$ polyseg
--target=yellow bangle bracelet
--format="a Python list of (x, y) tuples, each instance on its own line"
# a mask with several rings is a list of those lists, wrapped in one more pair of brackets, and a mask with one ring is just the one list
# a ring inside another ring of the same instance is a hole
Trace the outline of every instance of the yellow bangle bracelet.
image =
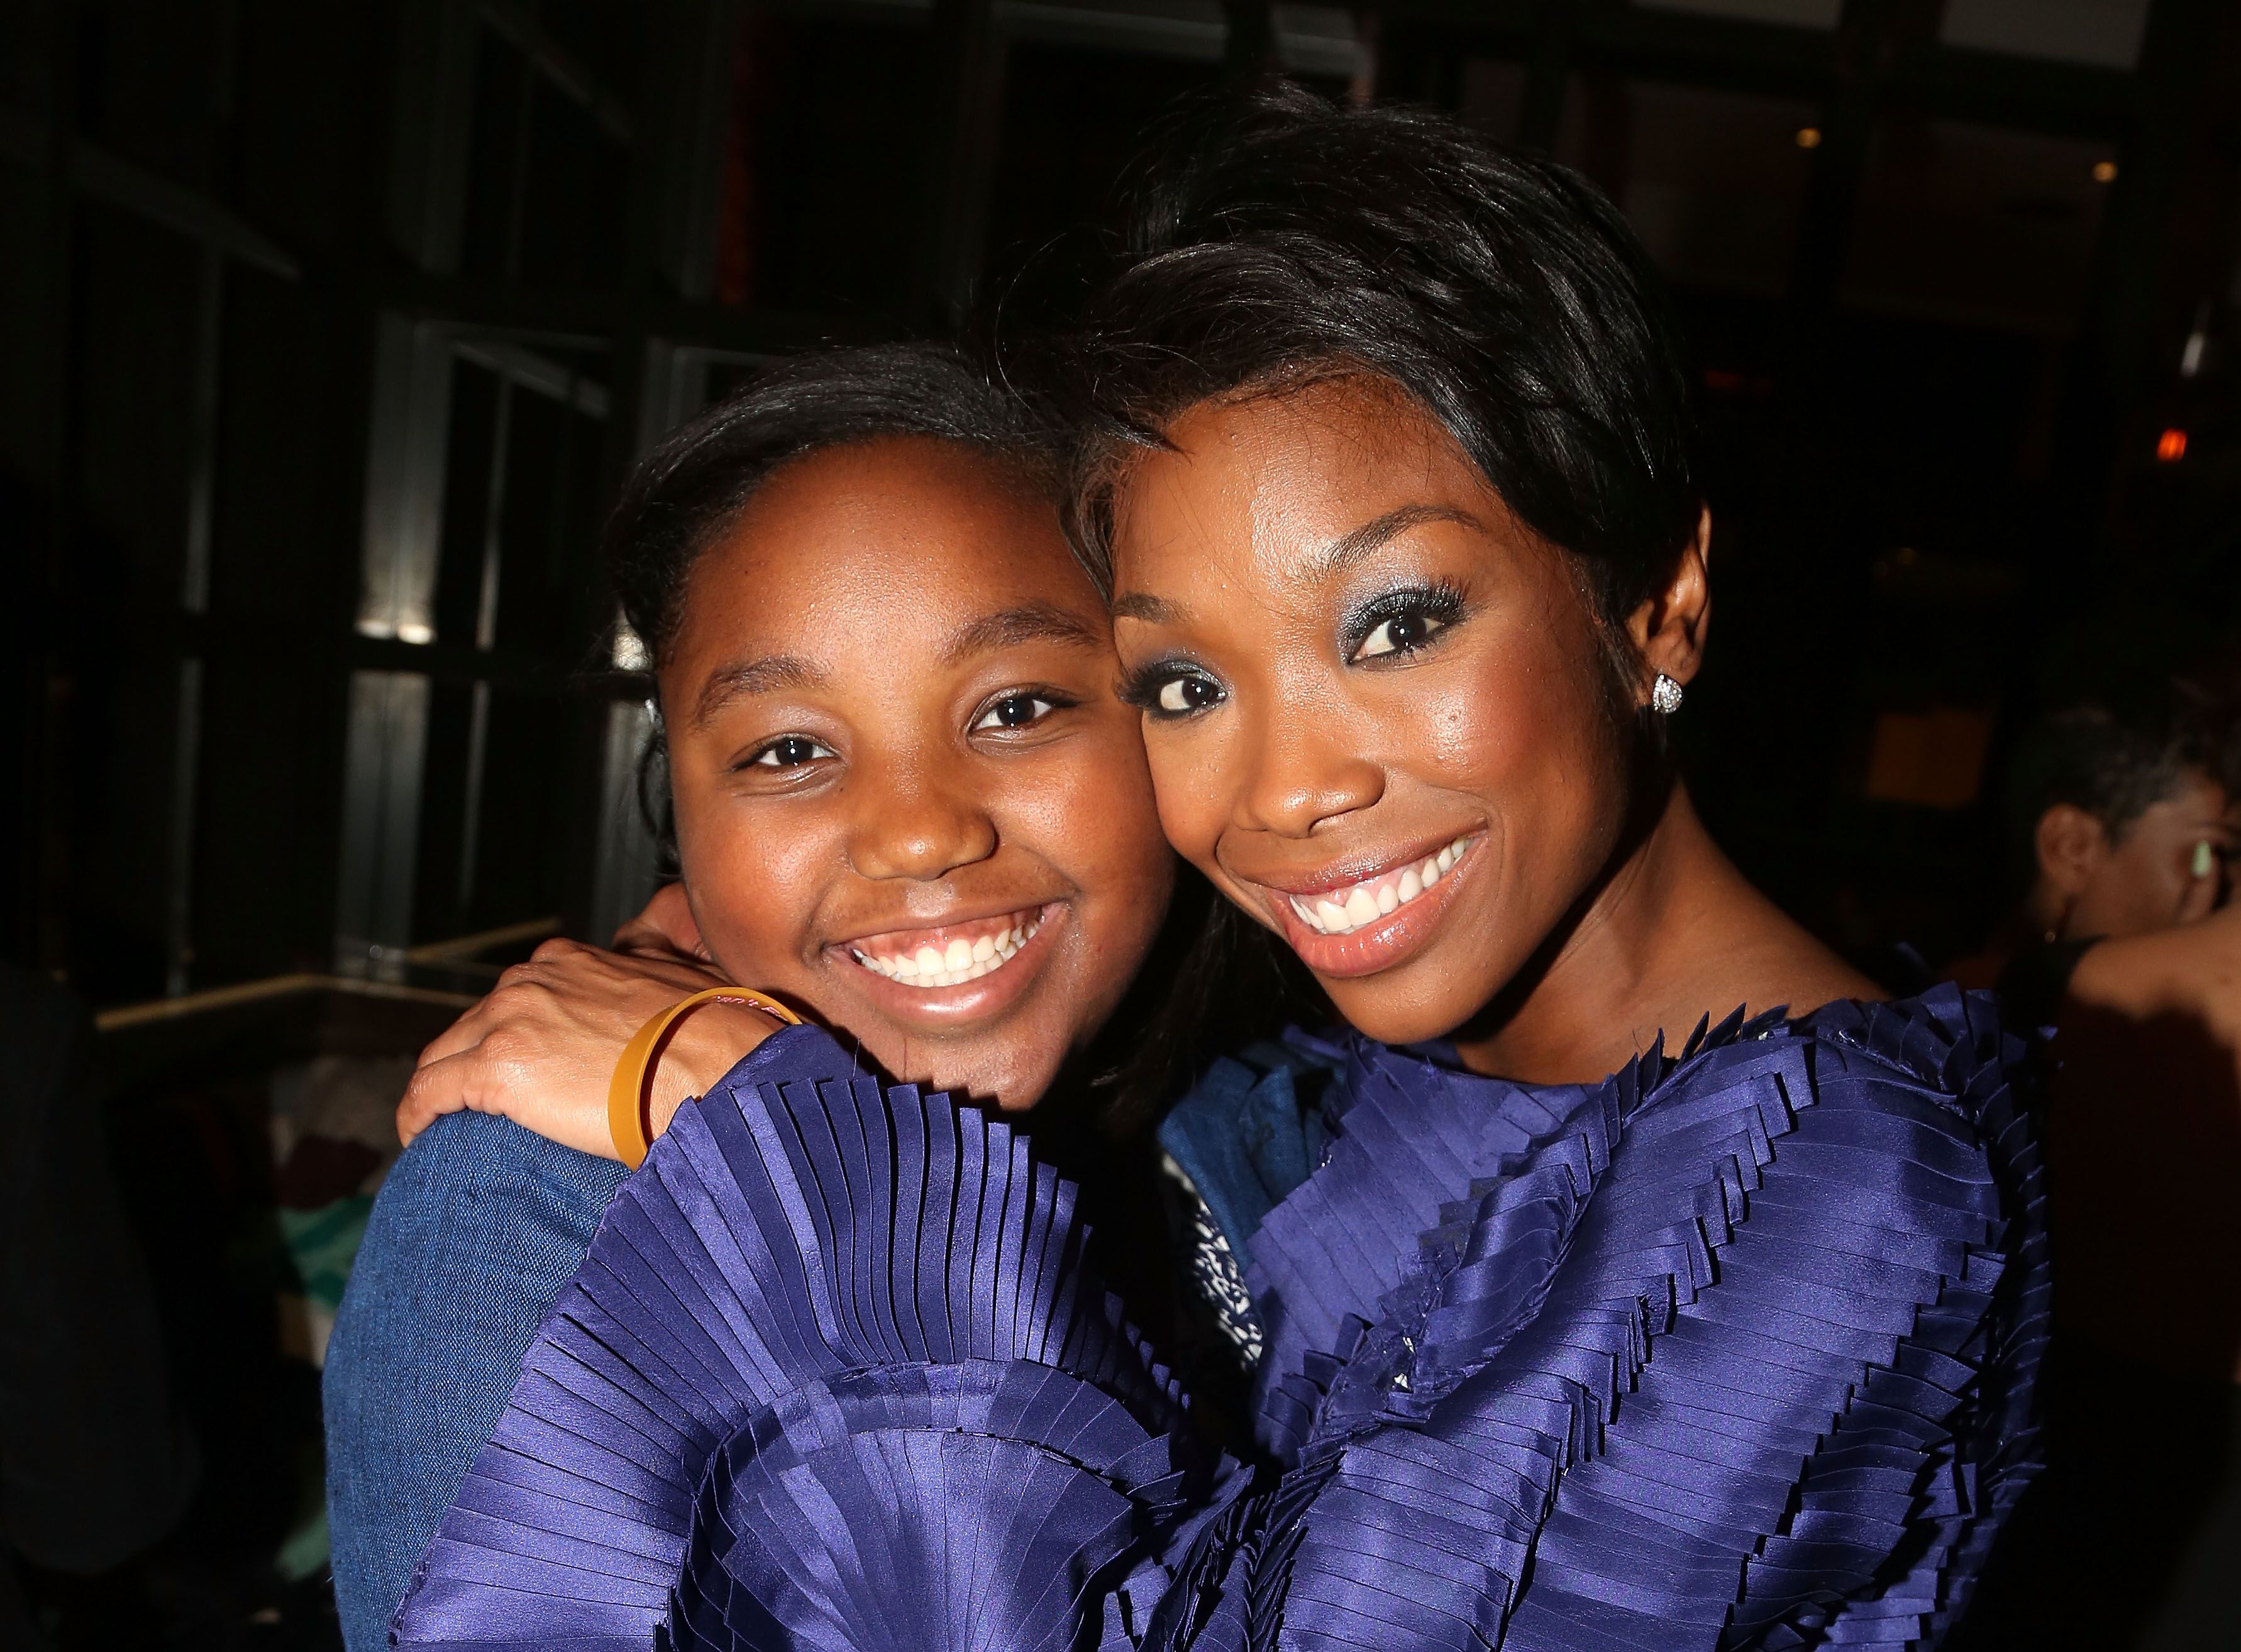
[(646, 1022), (624, 1049), (611, 1080), (608, 1107), (611, 1139), (623, 1164), (634, 1170), (642, 1163), (652, 1144), (647, 1110), (647, 1086), (652, 1063), (670, 1030), (685, 1014), (709, 1001), (737, 1002), (753, 1007), (786, 1024), (799, 1025), (802, 1019), (778, 1000), (749, 989), (725, 987), (702, 990), (676, 1002)]

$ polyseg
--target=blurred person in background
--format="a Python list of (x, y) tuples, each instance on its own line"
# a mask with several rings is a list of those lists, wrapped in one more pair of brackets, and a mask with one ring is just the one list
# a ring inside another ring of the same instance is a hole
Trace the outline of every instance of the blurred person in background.
[[(2020, 898), (1982, 952), (1953, 966), (1950, 977), (1967, 987), (1998, 987), (2021, 1020), (2050, 1026), (2076, 967), (2097, 941), (2142, 936), (2198, 921), (2224, 903), (2236, 843), (2233, 719), (2220, 698), (2191, 684), (2166, 679), (2141, 692), (2072, 706), (2044, 719), (2025, 733), (2011, 762), (2005, 823)], [(2117, 956), (2131, 967), (2117, 973), (2104, 960), (2090, 973), (2098, 993), (2117, 989), (2120, 977), (2153, 967), (2153, 948), (2127, 950)]]
[(2199, 682), (2164, 679), (2054, 712), (2026, 732), (2010, 765), (2007, 826), (2020, 898), (1990, 944), (1950, 972), (1965, 985), (1998, 985), (2014, 1023), (2054, 1027), (2047, 1127), (2057, 1337), (2050, 1371), (2050, 1466), (1986, 1575), (1972, 1647), (2052, 1642), (2151, 1649), (2241, 1645), (2241, 1615), (2230, 1586), (2241, 1544), (2241, 905), (2230, 903), (2240, 783), (2234, 699)]

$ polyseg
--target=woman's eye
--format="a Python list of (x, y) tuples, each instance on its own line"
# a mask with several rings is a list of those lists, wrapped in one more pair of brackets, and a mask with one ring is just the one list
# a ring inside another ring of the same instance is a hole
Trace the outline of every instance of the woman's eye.
[(1448, 623), (1443, 619), (1421, 612), (1408, 612), (1381, 621), (1361, 641), (1352, 658), (1358, 660), (1411, 652), (1421, 647)]
[(788, 736), (774, 741), (761, 750), (752, 760), (752, 766), (780, 768), (798, 767), (820, 758), (828, 758), (835, 755), (830, 748), (807, 737)]
[(1188, 714), (1220, 703), (1222, 697), (1220, 688), (1207, 678), (1194, 675), (1179, 675), (1169, 679), (1159, 687), (1155, 702), (1159, 711), (1168, 715)]
[(1055, 702), (1045, 697), (1028, 693), (1017, 693), (1006, 696), (993, 703), (973, 726), (973, 732), (1013, 729), (1027, 726), (1040, 720), (1056, 709)]

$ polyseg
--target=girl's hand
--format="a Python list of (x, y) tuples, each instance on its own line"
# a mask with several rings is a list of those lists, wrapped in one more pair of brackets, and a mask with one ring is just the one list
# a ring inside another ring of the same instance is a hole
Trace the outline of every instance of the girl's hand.
[[(619, 1158), (610, 1134), (606, 1100), (616, 1062), (632, 1036), (652, 1017), (694, 992), (730, 983), (711, 966), (668, 951), (614, 952), (556, 939), (539, 946), (531, 960), (506, 970), (496, 988), (426, 1047), (396, 1115), (399, 1137), (407, 1144), (439, 1114), (464, 1110), (499, 1114), (556, 1142), (601, 1158)], [(780, 1025), (773, 1019), (743, 1005), (713, 1002), (696, 1007), (678, 1023), (659, 1056), (650, 1082), (650, 1121), (658, 1135), (685, 1099), (702, 1094)], [(648, 934), (679, 938), (673, 914), (664, 911)], [(658, 901), (617, 940), (636, 939), (662, 906)]]

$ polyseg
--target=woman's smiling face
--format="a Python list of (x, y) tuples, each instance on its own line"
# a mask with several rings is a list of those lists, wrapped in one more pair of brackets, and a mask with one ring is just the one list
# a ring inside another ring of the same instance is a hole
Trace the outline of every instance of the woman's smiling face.
[(1103, 603), (1067, 550), (1053, 504), (985, 456), (927, 438), (895, 438), (825, 451), (792, 463), (770, 479), (694, 565), (660, 676), (684, 876), (705, 943), (733, 979), (788, 995), (855, 1036), (888, 1073), (1019, 1107), (1032, 1105), (1115, 1007), (1149, 948), (1171, 894), (1174, 864), (1160, 834), (1134, 714), (1114, 695), (1116, 667)]
[(1515, 975), (1594, 885), (1616, 846), (1627, 803), (1626, 708), (1603, 636), (1565, 557), (1521, 526), (1458, 445), (1420, 407), (1375, 381), (1345, 378), (1287, 394), (1200, 405), (1167, 430), (1172, 449), (1134, 458), (1120, 480), (1113, 538), (1115, 630), (1129, 698), (1141, 707), (1161, 824), (1173, 844), (1238, 904), (1289, 941), (1355, 1027), (1390, 1042), (1446, 1035), (1475, 1015)]

